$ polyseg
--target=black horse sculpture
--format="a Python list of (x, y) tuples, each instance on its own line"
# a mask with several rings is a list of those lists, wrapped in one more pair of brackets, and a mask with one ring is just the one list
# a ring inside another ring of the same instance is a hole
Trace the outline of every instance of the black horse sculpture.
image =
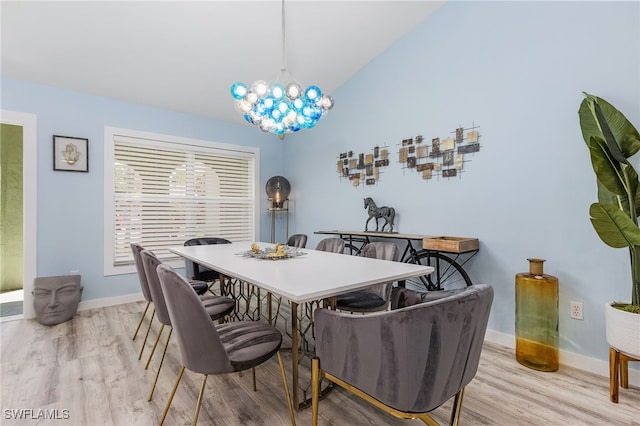
[(385, 221), (380, 230), (381, 232), (384, 232), (386, 226), (389, 225), (389, 230), (386, 232), (392, 232), (394, 223), (395, 213), (395, 208), (385, 206), (381, 207), (377, 207), (375, 203), (371, 197), (364, 198), (364, 208), (368, 210), (369, 217), (365, 224), (365, 231), (368, 231), (368, 224), (371, 219), (375, 217), (376, 227), (377, 232), (379, 229), (378, 219), (383, 218)]

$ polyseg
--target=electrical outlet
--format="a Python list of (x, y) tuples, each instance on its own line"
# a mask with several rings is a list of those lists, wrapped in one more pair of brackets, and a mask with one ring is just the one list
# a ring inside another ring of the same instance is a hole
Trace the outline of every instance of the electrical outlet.
[(571, 301), (570, 304), (570, 318), (581, 320), (583, 320), (583, 304), (584, 303), (580, 302)]

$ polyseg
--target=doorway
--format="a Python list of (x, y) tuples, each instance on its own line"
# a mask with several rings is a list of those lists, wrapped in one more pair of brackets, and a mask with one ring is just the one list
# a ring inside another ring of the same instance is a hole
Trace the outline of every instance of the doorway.
[(0, 317), (19, 315), (23, 313), (23, 220), (23, 126), (1, 123), (0, 128)]
[(0, 199), (0, 278), (0, 320), (19, 318), (33, 318), (35, 315), (33, 310), (31, 292), (36, 274), (36, 121), (36, 115), (2, 110), (0, 114), (1, 131), (0, 152), (0, 188), (2, 192)]

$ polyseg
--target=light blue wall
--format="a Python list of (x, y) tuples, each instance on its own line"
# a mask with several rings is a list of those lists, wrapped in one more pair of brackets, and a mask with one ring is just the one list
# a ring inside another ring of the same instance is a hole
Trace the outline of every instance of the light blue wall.
[[(287, 136), (284, 143), (255, 129), (7, 79), (2, 79), (2, 108), (37, 114), (38, 126), (38, 275), (53, 275), (80, 268), (85, 283), (84, 300), (139, 292), (135, 276), (102, 277), (103, 131), (104, 125), (259, 147), (261, 151), (261, 240), (269, 240), (269, 225), (263, 187), (268, 177), (283, 173), (292, 183), (290, 232), (309, 233), (309, 248), (321, 239), (312, 232), (322, 229), (363, 229), (367, 217), (361, 198), (371, 196), (379, 203), (396, 207), (398, 232), (479, 237), (482, 249), (469, 268), (473, 281), (494, 284), (496, 295), (489, 327), (500, 332), (514, 334), (514, 274), (528, 269), (526, 257), (546, 258), (545, 271), (560, 278), (561, 348), (587, 356), (606, 359), (603, 306), (609, 300), (630, 298), (628, 254), (602, 244), (588, 222), (588, 206), (596, 199), (595, 182), (578, 124), (577, 111), (584, 90), (603, 97), (619, 108), (640, 128), (640, 4), (636, 2), (453, 2), (446, 5), (335, 91), (336, 107), (315, 129)], [(425, 138), (444, 137), (460, 125), (467, 127), (473, 123), (480, 127), (482, 149), (467, 162), (461, 179), (424, 181), (413, 172), (402, 170), (396, 161), (398, 142), (421, 133)], [(339, 180), (335, 165), (338, 153), (348, 150), (363, 153), (386, 143), (392, 148), (391, 164), (374, 187), (353, 188), (346, 180)], [(90, 138), (90, 174), (52, 172), (51, 135), (55, 134)], [(584, 302), (585, 321), (569, 320), (569, 300)]]
[[(562, 349), (606, 360), (604, 304), (612, 300), (630, 300), (629, 252), (608, 248), (598, 239), (589, 222), (588, 207), (596, 199), (595, 180), (579, 127), (577, 112), (584, 90), (602, 97), (617, 106), (640, 129), (640, 2), (452, 2), (443, 7), (333, 93), (336, 107), (314, 130), (285, 140), (285, 169), (295, 191), (294, 231), (310, 233), (309, 246), (314, 246), (322, 236), (310, 234), (321, 229), (363, 229), (367, 217), (362, 198), (371, 195), (378, 204), (396, 207), (398, 232), (479, 237), (481, 249), (469, 268), (473, 281), (494, 284), (496, 292), (489, 328), (503, 333), (514, 334), (514, 274), (528, 270), (527, 257), (547, 258), (544, 271), (560, 279), (560, 332)], [(459, 125), (467, 127), (474, 123), (480, 127), (482, 149), (470, 158), (460, 179), (424, 181), (414, 172), (402, 170), (397, 162), (398, 142), (421, 133), (426, 138), (445, 137)], [(340, 151), (366, 152), (386, 143), (392, 147), (392, 161), (376, 186), (355, 188), (337, 175), (335, 164)], [(569, 319), (569, 300), (584, 302), (585, 321)]]
[[(259, 147), (261, 156), (259, 194), (261, 198), (260, 219), (261, 240), (269, 240), (270, 221), (266, 211), (264, 184), (269, 177), (282, 173), (282, 143), (277, 137), (256, 131), (252, 128), (164, 110), (152, 108), (15, 80), (2, 78), (2, 109), (37, 114), (38, 191), (37, 240), (37, 276), (68, 274), (72, 270), (80, 270), (84, 287), (83, 300), (88, 300), (137, 293), (141, 291), (135, 274), (103, 277), (103, 223), (104, 127), (109, 126), (224, 143)], [(53, 134), (89, 138), (89, 173), (53, 172), (52, 139)], [(226, 101), (232, 109), (232, 99)]]

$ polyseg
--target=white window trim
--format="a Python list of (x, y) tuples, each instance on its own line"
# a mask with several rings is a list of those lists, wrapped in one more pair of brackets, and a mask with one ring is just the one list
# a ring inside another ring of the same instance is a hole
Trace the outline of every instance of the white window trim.
[[(128, 137), (161, 141), (176, 144), (198, 146), (222, 150), (242, 155), (253, 156), (255, 161), (254, 168), (254, 201), (254, 211), (259, 212), (259, 182), (260, 149), (256, 147), (251, 147), (228, 144), (223, 143), (141, 131), (105, 126), (104, 133), (104, 256), (104, 276), (135, 273), (136, 271), (135, 265), (124, 265), (114, 266), (111, 254), (114, 243), (114, 190), (114, 169), (113, 165), (114, 153), (114, 138), (118, 135)], [(254, 214), (254, 235), (252, 239), (256, 240), (256, 236), (260, 235), (259, 222), (260, 214)], [(175, 260), (167, 263), (173, 267), (178, 268), (184, 267), (184, 261)]]

